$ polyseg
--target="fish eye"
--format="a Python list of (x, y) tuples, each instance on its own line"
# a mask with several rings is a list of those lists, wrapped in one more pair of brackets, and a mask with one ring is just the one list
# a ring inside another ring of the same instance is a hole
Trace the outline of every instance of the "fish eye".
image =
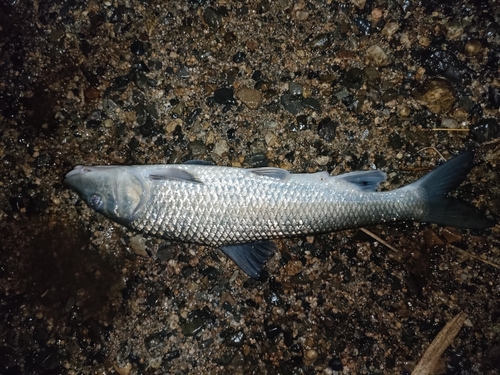
[(89, 203), (90, 207), (97, 210), (98, 209), (102, 206), (103, 201), (101, 196), (96, 194), (95, 194), (90, 198)]

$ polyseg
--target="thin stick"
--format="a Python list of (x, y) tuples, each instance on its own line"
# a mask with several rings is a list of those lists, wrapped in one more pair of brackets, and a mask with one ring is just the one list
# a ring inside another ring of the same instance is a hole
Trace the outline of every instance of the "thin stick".
[(438, 361), (441, 356), (454, 339), (460, 330), (463, 324), (467, 318), (467, 314), (460, 312), (454, 318), (447, 323), (431, 343), (412, 372), (412, 375), (426, 375), (433, 374)]
[(455, 246), (451, 245), (450, 246), (451, 248), (461, 254), (480, 261), (491, 266), (495, 268), (500, 269), (500, 265), (490, 261), (481, 256), (465, 251)]
[(467, 132), (471, 131), (469, 129), (459, 128), (432, 128), (431, 131), (448, 131), (463, 132)]
[(443, 161), (446, 161), (446, 157), (445, 159), (444, 157), (436, 148), (431, 146), (432, 147), (426, 147), (419, 150), (416, 152), (419, 153), (427, 149), (431, 149), (436, 152)]
[(384, 240), (372, 232), (364, 228), (358, 228), (362, 231), (377, 241), (383, 245), (396, 252), (400, 253), (401, 251)]

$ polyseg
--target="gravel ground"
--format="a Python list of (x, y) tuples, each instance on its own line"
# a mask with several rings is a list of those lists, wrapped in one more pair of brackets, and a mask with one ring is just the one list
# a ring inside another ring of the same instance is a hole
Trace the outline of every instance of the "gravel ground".
[(1, 188), (0, 199), (0, 374), (338, 374), (409, 374), (442, 327), (461, 311), (468, 317), (431, 374), (499, 374), (500, 362), (500, 226), (481, 232), (413, 223), (367, 228), (398, 250), (391, 250), (362, 231), (355, 230), (276, 242), (280, 251), (267, 263), (265, 281), (252, 281), (217, 250), (140, 236), (97, 215), (61, 183), (63, 177), (74, 165), (176, 163), (196, 158), (234, 166), (276, 166), (297, 172), (329, 171), (333, 174), (378, 167), (390, 175), (384, 190), (408, 184), (463, 149), (475, 148), (478, 164), (456, 195), (476, 205), (497, 221), (500, 215), (500, 79), (500, 8), (497, 1), (380, 0), (268, 2), (117, 0), (22, 1), (11, 0), (0, 2), (0, 132)]

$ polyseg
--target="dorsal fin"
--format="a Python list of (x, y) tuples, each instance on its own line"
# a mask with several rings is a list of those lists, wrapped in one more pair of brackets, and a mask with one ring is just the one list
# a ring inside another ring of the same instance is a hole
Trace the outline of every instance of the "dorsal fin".
[(183, 163), (183, 164), (192, 165), (200, 165), (209, 166), (213, 166), (216, 164), (210, 161), (200, 160), (189, 160), (184, 162)]
[(249, 169), (250, 172), (257, 175), (265, 177), (275, 178), (277, 179), (284, 180), (288, 177), (290, 173), (284, 169), (272, 167), (260, 167), (262, 168), (257, 168)]
[(170, 167), (160, 168), (161, 167), (154, 169), (149, 172), (149, 178), (153, 180), (168, 180), (183, 181), (193, 183), (203, 183), (194, 176), (194, 175), (182, 169), (174, 167)]
[(344, 174), (332, 177), (332, 178), (342, 180), (349, 183), (353, 185), (358, 189), (364, 191), (375, 191), (382, 182), (386, 180), (386, 174), (379, 170), (371, 170), (369, 171), (357, 171)]

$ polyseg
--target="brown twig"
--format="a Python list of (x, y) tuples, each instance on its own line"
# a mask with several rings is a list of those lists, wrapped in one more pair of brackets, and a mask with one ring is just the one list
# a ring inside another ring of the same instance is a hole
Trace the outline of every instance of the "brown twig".
[(412, 372), (412, 375), (426, 375), (433, 374), (433, 372), (439, 359), (446, 349), (452, 342), (460, 330), (467, 317), (466, 313), (458, 313), (455, 317), (446, 324), (431, 343)]
[(495, 268), (500, 269), (500, 265), (490, 261), (487, 259), (478, 255), (468, 252), (457, 247), (452, 245), (450, 245), (451, 248), (461, 254), (474, 259), (478, 260)]
[(401, 252), (400, 250), (390, 244), (386, 241), (381, 238), (372, 232), (364, 228), (358, 228), (362, 231), (380, 243), (390, 249), (396, 252)]
[(420, 152), (425, 150), (430, 149), (436, 152), (443, 161), (446, 161), (446, 159), (435, 147), (429, 146), (431, 147), (425, 147), (417, 151), (417, 153), (421, 153)]

